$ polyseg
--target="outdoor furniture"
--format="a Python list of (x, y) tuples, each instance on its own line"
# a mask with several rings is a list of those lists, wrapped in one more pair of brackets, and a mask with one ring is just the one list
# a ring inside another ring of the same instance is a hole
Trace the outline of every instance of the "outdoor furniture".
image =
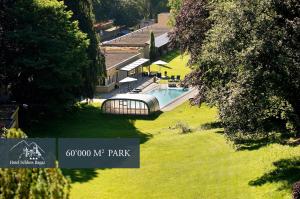
[(143, 71), (142, 76), (147, 77), (145, 76), (149, 76), (148, 72), (144, 72)]
[(180, 75), (177, 75), (176, 80), (179, 81), (180, 81)]
[(161, 60), (159, 60), (157, 61), (153, 63), (151, 63), (159, 66), (159, 72), (161, 72), (161, 67), (163, 66), (167, 66), (168, 64), (168, 63)]
[(172, 82), (173, 81), (175, 80), (175, 76), (173, 74), (171, 77)]
[(137, 79), (135, 78), (129, 77), (127, 77), (118, 82), (121, 83), (127, 83), (128, 85), (128, 89), (127, 89), (129, 92), (130, 88), (130, 83), (137, 81)]
[(163, 77), (162, 76), (160, 72), (158, 73), (157, 74), (158, 79), (159, 78)]
[(156, 76), (158, 72), (150, 72), (149, 76), (152, 77)]
[(173, 88), (177, 87), (177, 86), (176, 82), (168, 82), (168, 87)]
[(140, 93), (142, 91), (139, 89), (134, 89), (130, 92), (133, 93)]

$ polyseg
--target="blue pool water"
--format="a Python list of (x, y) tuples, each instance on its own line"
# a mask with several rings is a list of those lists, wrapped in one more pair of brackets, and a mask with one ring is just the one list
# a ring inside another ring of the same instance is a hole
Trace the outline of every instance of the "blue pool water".
[(182, 95), (187, 92), (188, 92), (188, 89), (178, 88), (160, 88), (148, 92), (147, 94), (149, 94), (155, 96), (158, 100), (161, 108), (173, 101), (176, 98)]

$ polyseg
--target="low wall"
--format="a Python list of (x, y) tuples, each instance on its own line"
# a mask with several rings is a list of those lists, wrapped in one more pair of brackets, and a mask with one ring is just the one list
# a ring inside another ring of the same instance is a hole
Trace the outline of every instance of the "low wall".
[(96, 86), (96, 92), (99, 93), (107, 93), (112, 91), (115, 87), (115, 83), (113, 83), (107, 86)]

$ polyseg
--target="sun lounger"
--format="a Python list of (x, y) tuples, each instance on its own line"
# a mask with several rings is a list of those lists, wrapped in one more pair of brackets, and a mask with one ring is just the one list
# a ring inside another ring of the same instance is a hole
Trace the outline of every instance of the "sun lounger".
[(177, 86), (176, 82), (169, 82), (168, 85), (168, 87), (173, 88), (177, 87)]

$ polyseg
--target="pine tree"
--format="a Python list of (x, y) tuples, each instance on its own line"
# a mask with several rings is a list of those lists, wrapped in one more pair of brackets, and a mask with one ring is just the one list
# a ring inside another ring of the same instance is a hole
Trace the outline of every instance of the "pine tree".
[(150, 47), (149, 55), (151, 63), (152, 62), (156, 59), (157, 53), (157, 51), (155, 45), (155, 39), (154, 34), (151, 30), (150, 37), (150, 44), (149, 49)]
[(79, 24), (79, 28), (85, 33), (86, 33), (90, 42), (88, 47), (87, 52), (90, 62), (89, 66), (83, 72), (84, 83), (83, 88), (83, 93), (85, 97), (90, 98), (94, 98), (95, 87), (99, 76), (105, 76), (105, 65), (101, 55), (99, 44), (100, 39), (98, 35), (95, 31), (93, 27), (95, 21), (93, 11), (93, 5), (91, 0), (80, 0), (76, 1), (72, 0), (64, 0), (64, 2), (67, 6), (73, 13), (73, 20), (78, 20)]

